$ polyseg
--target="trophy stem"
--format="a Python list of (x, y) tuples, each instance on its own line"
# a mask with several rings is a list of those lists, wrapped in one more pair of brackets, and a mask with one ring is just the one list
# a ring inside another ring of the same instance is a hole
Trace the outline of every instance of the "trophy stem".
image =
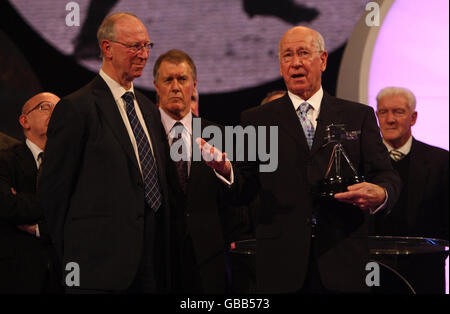
[(334, 157), (335, 161), (335, 173), (337, 178), (340, 178), (341, 176), (341, 167), (340, 163), (341, 159), (342, 148), (341, 144), (337, 144), (335, 145), (336, 149), (336, 152)]
[(325, 178), (329, 178), (328, 177), (330, 174), (333, 163), (334, 158), (336, 149), (336, 144), (333, 148), (330, 158), (329, 163), (327, 170), (325, 174)]
[(358, 176), (358, 174), (356, 170), (348, 157), (345, 151), (342, 146), (342, 154), (346, 160), (348, 164), (352, 170), (355, 176)]

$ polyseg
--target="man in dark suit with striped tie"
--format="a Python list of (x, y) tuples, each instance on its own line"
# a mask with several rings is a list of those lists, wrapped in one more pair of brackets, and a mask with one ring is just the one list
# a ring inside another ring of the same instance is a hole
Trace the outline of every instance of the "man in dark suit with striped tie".
[(245, 219), (240, 220), (238, 214), (243, 208), (231, 208), (224, 198), (221, 192), (220, 180), (211, 168), (202, 161), (192, 157), (196, 155), (200, 156), (197, 145), (193, 145), (193, 137), (200, 136), (194, 132), (202, 131), (207, 127), (215, 127), (223, 132), (223, 128), (205, 119), (194, 116), (191, 101), (197, 85), (197, 72), (194, 62), (188, 54), (180, 50), (172, 49), (159, 56), (154, 67), (154, 83), (159, 99), (159, 106), (162, 122), (166, 132), (168, 142), (171, 147), (171, 155), (176, 167), (179, 179), (173, 190), (177, 192), (177, 197), (173, 198), (172, 202), (179, 202), (174, 207), (183, 209), (182, 215), (177, 217), (178, 231), (178, 267), (176, 281), (179, 292), (188, 293), (226, 293), (229, 285), (227, 273), (227, 249), (233, 229), (244, 223)]
[(62, 262), (68, 293), (165, 293), (171, 290), (170, 213), (168, 187), (169, 174), (167, 169), (168, 149), (158, 110), (154, 104), (134, 88), (133, 80), (141, 75), (147, 62), (152, 44), (144, 24), (133, 14), (119, 12), (106, 17), (99, 28), (97, 38), (102, 52), (103, 62), (100, 72), (91, 82), (79, 90), (62, 99), (49, 124), (48, 137), (39, 189), (50, 231)]

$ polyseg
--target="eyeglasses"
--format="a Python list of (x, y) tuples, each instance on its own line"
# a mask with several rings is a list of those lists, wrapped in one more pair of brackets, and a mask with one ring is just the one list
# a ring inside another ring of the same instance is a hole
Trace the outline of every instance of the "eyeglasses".
[(301, 50), (296, 51), (298, 52), (287, 51), (281, 54), (281, 61), (287, 63), (292, 61), (294, 57), (294, 55), (297, 55), (298, 56), (300, 60), (304, 61), (305, 60), (311, 60), (314, 52), (322, 52), (322, 50), (318, 50), (314, 51), (305, 50), (301, 49)]
[(35, 110), (39, 110), (40, 112), (47, 113), (52, 110), (53, 105), (52, 103), (46, 102), (42, 102), (38, 104), (26, 113), (23, 114), (27, 115), (33, 111)]
[(133, 53), (137, 53), (143, 49), (145, 49), (147, 52), (154, 47), (154, 43), (150, 42), (149, 43), (141, 44), (137, 43), (133, 45), (128, 44), (113, 40), (109, 40), (112, 42), (120, 44), (126, 47), (132, 51)]

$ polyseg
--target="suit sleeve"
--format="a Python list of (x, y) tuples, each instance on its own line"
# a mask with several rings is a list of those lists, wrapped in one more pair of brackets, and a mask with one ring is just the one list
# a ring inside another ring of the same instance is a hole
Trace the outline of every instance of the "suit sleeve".
[(401, 186), (401, 179), (393, 168), (388, 156), (386, 148), (382, 142), (380, 132), (376, 120), (375, 115), (372, 108), (367, 106), (367, 111), (361, 132), (361, 149), (364, 171), (367, 181), (378, 185), (386, 189), (388, 196), (388, 201), (386, 206), (382, 212), (386, 213), (390, 211), (395, 204), (400, 194)]
[(14, 167), (12, 158), (16, 157), (8, 152), (4, 152), (0, 158), (0, 221), (13, 225), (30, 224), (34, 224), (39, 219), (43, 217), (41, 208), (39, 207), (35, 193), (26, 193), (18, 191), (15, 196), (11, 191), (11, 187), (16, 187), (17, 188), (14, 176)]
[(63, 245), (64, 225), (69, 206), (71, 196), (74, 190), (81, 158), (83, 153), (84, 133), (85, 123), (77, 107), (70, 100), (62, 99), (55, 107), (47, 131), (47, 140), (38, 188), (38, 193), (44, 212), (45, 217), (52, 242), (54, 243), (59, 256), (62, 257), (63, 251)]

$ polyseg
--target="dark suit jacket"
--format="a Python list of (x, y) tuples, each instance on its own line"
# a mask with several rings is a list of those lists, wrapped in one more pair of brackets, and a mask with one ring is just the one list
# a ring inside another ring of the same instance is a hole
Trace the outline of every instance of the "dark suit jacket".
[[(36, 178), (37, 170), (34, 158), (26, 144), (22, 143), (0, 153), (0, 293), (39, 293), (44, 292), (45, 284), (48, 279), (47, 266), (50, 262), (50, 247), (45, 225), (43, 221), (43, 211), (37, 200), (36, 193)], [(18, 229), (17, 225), (39, 223), (41, 239)], [(11, 186), (17, 191), (16, 195), (11, 194)]]
[[(181, 257), (179, 261), (181, 284), (180, 291), (190, 293), (226, 293), (229, 284), (226, 269), (229, 265), (226, 261), (228, 257), (227, 252), (228, 245), (240, 227), (244, 227), (246, 214), (245, 208), (239, 207), (231, 207), (222, 193), (222, 185), (212, 169), (201, 160), (191, 162), (191, 165), (186, 194), (183, 193), (179, 184), (174, 187), (179, 196), (175, 198), (183, 202), (176, 208), (184, 207), (183, 215), (180, 220), (181, 229)], [(223, 127), (201, 118), (201, 131), (208, 126), (216, 126), (223, 131)], [(192, 148), (200, 157), (200, 153), (194, 138)], [(208, 141), (209, 137), (204, 139)]]
[[(277, 146), (278, 150), (278, 169), (274, 172), (259, 173), (258, 163), (247, 163), (243, 166), (238, 167), (236, 183), (234, 189), (240, 194), (250, 194), (259, 187), (262, 206), (257, 216), (256, 237), (257, 241), (256, 266), (258, 292), (282, 293), (298, 291), (302, 286), (306, 275), (310, 249), (311, 235), (311, 217), (314, 212), (318, 219), (316, 242), (317, 262), (322, 282), (326, 289), (337, 292), (363, 291), (365, 287), (365, 266), (368, 260), (367, 236), (368, 228), (367, 219), (368, 213), (357, 208), (337, 201), (323, 202), (313, 197), (312, 191), (318, 182), (323, 178), (327, 168), (333, 145), (325, 145), (325, 129), (327, 125), (345, 123), (347, 131), (360, 130), (361, 134), (357, 140), (343, 142), (344, 148), (359, 173), (365, 176), (366, 180), (386, 188), (389, 195), (387, 209), (397, 199), (400, 182), (390, 163), (386, 148), (382, 143), (372, 107), (335, 98), (324, 92), (313, 145), (310, 152), (301, 124), (288, 95), (262, 106), (251, 109), (242, 113), (241, 117), (243, 125), (278, 126)], [(351, 175), (350, 169), (344, 168), (344, 176)]]
[(1, 132), (0, 133), (0, 150), (4, 150), (9, 148), (10, 147), (18, 144), (21, 142), (14, 138), (7, 135)]
[(408, 182), (403, 182), (403, 186), (407, 187), (406, 207), (404, 211), (405, 215), (404, 219), (406, 225), (405, 234), (399, 234), (395, 226), (390, 226), (388, 230), (384, 227), (389, 223), (391, 215), (381, 215), (374, 217), (375, 221), (375, 234), (438, 238), (446, 240), (449, 240), (449, 154), (446, 150), (423, 143), (413, 138), (410, 154), (409, 177)]
[[(146, 210), (143, 181), (135, 154), (127, 131), (111, 92), (107, 85), (101, 77), (97, 76), (89, 84), (61, 100), (55, 108), (50, 121), (47, 134), (48, 138), (39, 188), (39, 192), (53, 240), (63, 260), (63, 269), (67, 263), (74, 262), (78, 263), (80, 270), (80, 288), (102, 290), (125, 290), (129, 287), (136, 275), (143, 251), (144, 239), (144, 210)], [(165, 272), (163, 276), (167, 290), (170, 284), (170, 209), (168, 201), (167, 178), (166, 172), (168, 148), (157, 108), (142, 94), (136, 90), (136, 96), (150, 135), (158, 172), (163, 204), (158, 214), (163, 216)]]

